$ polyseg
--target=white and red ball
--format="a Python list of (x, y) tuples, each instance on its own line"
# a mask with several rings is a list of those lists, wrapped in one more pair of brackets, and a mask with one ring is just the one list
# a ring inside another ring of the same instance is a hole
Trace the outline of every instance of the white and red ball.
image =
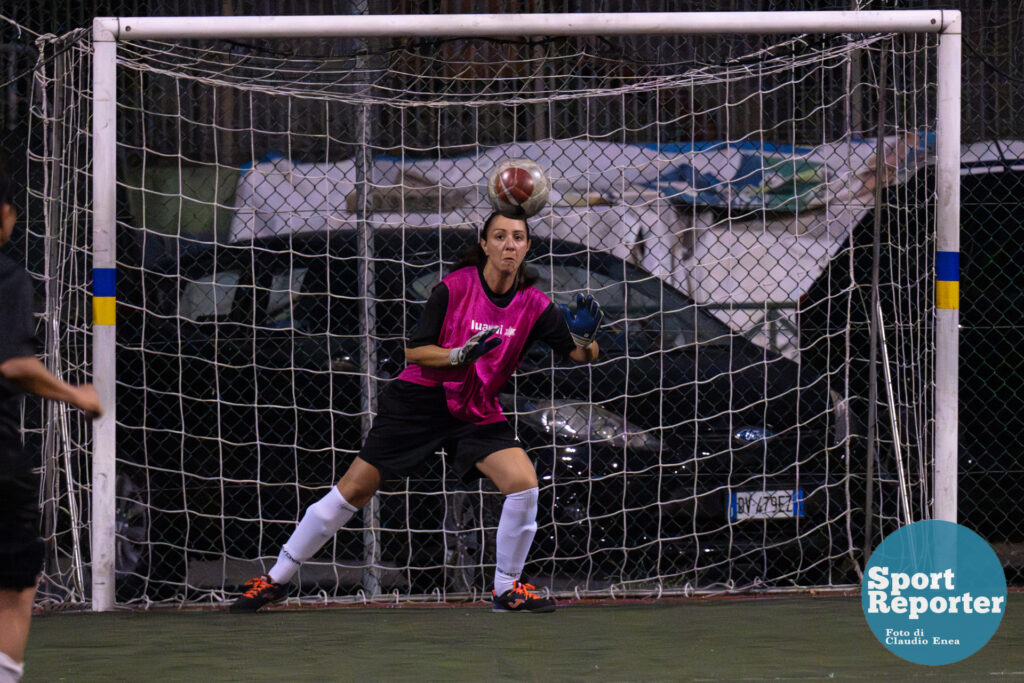
[(538, 213), (547, 203), (551, 185), (545, 172), (535, 161), (520, 158), (505, 160), (496, 165), (489, 175), (487, 186), (489, 200), (496, 211), (506, 216), (514, 218), (528, 218)]

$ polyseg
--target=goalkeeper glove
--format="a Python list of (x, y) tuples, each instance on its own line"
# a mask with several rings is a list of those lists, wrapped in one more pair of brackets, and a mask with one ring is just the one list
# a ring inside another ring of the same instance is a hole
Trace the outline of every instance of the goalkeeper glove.
[(560, 305), (564, 313), (573, 340), (578, 347), (585, 348), (592, 343), (603, 318), (603, 312), (595, 298), (591, 295), (577, 294), (576, 312), (572, 312), (566, 305)]
[(474, 362), (484, 354), (501, 344), (501, 338), (491, 336), (498, 332), (499, 327), (488, 327), (474, 335), (462, 346), (450, 349), (449, 354), (449, 362), (454, 366), (462, 365)]

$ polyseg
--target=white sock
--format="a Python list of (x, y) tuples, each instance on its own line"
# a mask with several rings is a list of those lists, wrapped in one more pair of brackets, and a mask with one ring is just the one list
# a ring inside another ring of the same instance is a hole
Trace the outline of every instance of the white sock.
[(0, 652), (0, 683), (18, 683), (22, 677), (24, 669), (24, 664), (18, 664), (8, 655), (4, 652)]
[(326, 495), (308, 508), (299, 524), (282, 548), (277, 561), (268, 573), (272, 581), (278, 584), (288, 582), (294, 575), (302, 562), (306, 561), (343, 527), (358, 510), (346, 501), (336, 486), (332, 486)]
[(494, 582), (494, 590), (499, 595), (512, 588), (515, 581), (519, 580), (537, 528), (536, 522), (539, 492), (538, 487), (507, 495), (502, 510), (497, 530), (496, 547), (496, 568)]

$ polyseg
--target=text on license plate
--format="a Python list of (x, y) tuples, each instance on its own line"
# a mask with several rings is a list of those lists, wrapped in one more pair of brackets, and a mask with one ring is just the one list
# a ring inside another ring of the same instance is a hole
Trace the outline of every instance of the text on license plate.
[(736, 521), (748, 519), (768, 519), (802, 517), (804, 513), (803, 507), (804, 495), (802, 489), (794, 490), (734, 491), (730, 493), (729, 515), (731, 521)]

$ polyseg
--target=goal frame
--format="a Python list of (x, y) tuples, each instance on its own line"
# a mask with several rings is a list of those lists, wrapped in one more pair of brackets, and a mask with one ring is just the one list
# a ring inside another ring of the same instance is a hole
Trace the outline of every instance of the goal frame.
[(938, 33), (937, 50), (935, 243), (936, 247), (934, 488), (932, 518), (956, 522), (957, 516), (959, 179), (961, 114), (961, 13), (955, 10), (882, 10), (870, 11), (587, 13), (515, 14), (489, 14), (230, 17), (99, 17), (93, 21), (92, 126), (93, 294), (93, 380), (106, 413), (93, 424), (91, 532), (92, 611), (112, 611), (115, 602), (116, 322), (116, 87), (118, 43), (138, 40), (292, 38), (451, 37), (615, 35), (691, 35), (721, 33), (752, 34)]

